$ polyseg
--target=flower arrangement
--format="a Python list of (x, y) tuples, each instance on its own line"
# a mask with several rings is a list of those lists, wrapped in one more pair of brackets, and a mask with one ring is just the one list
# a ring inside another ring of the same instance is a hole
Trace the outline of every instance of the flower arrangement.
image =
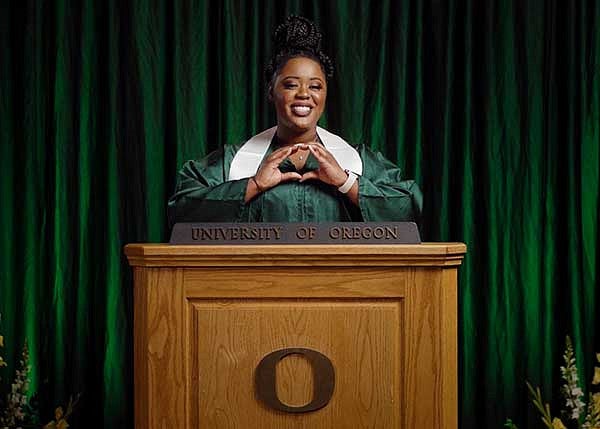
[[(600, 429), (600, 353), (596, 354), (596, 358), (599, 365), (594, 368), (594, 374), (592, 382), (592, 391), (589, 395), (589, 400), (587, 404), (583, 401), (584, 393), (580, 386), (577, 365), (571, 340), (567, 335), (565, 352), (563, 356), (564, 366), (560, 366), (561, 377), (564, 383), (560, 390), (565, 402), (565, 407), (561, 413), (561, 418), (552, 415), (549, 404), (543, 402), (542, 396), (539, 387), (535, 388), (528, 382), (527, 385), (532, 402), (541, 415), (541, 420), (547, 429), (566, 429), (570, 427), (580, 429)], [(509, 418), (503, 427), (510, 429), (519, 429)]]
[(30, 406), (27, 394), (29, 389), (29, 380), (28, 376), (31, 368), (29, 364), (29, 353), (27, 345), (25, 343), (19, 363), (19, 367), (16, 371), (14, 382), (11, 385), (11, 389), (7, 396), (7, 403), (2, 413), (0, 413), (0, 428), (5, 429), (17, 428), (30, 423), (34, 414), (34, 410)]
[[(26, 342), (21, 353), (21, 358), (10, 391), (7, 395), (5, 405), (0, 398), (0, 429), (22, 429), (31, 428), (54, 429), (67, 429), (69, 426), (67, 419), (72, 413), (75, 406), (79, 399), (79, 396), (70, 399), (66, 413), (61, 406), (55, 409), (55, 419), (44, 425), (39, 424), (39, 419), (37, 410), (33, 402), (28, 395), (30, 381), (29, 376), (31, 369), (29, 362), (29, 350)], [(0, 369), (7, 366), (6, 362), (0, 354)], [(0, 334), (0, 348), (4, 347), (4, 338)]]

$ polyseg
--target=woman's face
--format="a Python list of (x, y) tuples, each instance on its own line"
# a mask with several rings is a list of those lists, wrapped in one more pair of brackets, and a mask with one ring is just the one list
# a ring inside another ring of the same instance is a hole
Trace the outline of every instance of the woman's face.
[(304, 57), (297, 57), (288, 60), (276, 77), (271, 92), (277, 115), (278, 128), (285, 134), (297, 135), (316, 129), (317, 123), (324, 110), (327, 93), (326, 79), (320, 64), (312, 59)]

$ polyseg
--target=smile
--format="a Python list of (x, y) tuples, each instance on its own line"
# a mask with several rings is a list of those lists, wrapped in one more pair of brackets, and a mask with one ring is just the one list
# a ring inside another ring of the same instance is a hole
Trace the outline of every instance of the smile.
[(307, 116), (311, 113), (312, 109), (312, 107), (306, 106), (297, 105), (293, 105), (292, 107), (291, 105), (291, 109), (294, 114), (298, 116)]

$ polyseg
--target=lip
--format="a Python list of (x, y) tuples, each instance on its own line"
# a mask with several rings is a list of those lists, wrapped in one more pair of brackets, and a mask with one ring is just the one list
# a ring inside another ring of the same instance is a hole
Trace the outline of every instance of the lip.
[[(292, 114), (296, 117), (303, 118), (307, 117), (311, 115), (314, 108), (315, 107), (309, 104), (299, 103), (295, 103), (289, 106)], [(301, 108), (305, 111), (300, 111), (299, 107), (300, 108)]]

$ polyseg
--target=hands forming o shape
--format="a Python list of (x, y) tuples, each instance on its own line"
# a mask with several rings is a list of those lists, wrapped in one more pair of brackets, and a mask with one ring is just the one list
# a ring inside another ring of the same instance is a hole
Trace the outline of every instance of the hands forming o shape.
[[(293, 180), (298, 180), (302, 182), (313, 179), (338, 187), (342, 185), (346, 180), (347, 174), (339, 165), (331, 153), (322, 146), (314, 141), (313, 143), (299, 144), (278, 149), (271, 154), (262, 164), (253, 179), (261, 192), (276, 186), (283, 182)], [(307, 172), (302, 175), (296, 172), (289, 172), (283, 173), (279, 170), (279, 166), (285, 159), (298, 151), (300, 149), (309, 150), (317, 160), (319, 164), (318, 169)]]
[[(318, 180), (324, 183), (334, 186), (338, 188), (346, 182), (348, 175), (339, 165), (331, 153), (319, 144), (315, 142), (301, 144), (281, 148), (276, 150), (263, 162), (255, 175), (250, 180), (246, 189), (245, 201), (248, 202), (257, 195), (286, 181), (297, 180), (301, 182), (308, 180)], [(308, 149), (318, 161), (319, 167), (315, 170), (307, 172), (302, 175), (296, 172), (289, 172), (283, 173), (279, 170), (279, 166), (286, 158), (295, 153), (300, 149), (304, 150)], [(358, 205), (358, 186), (353, 186), (346, 194), (351, 202)]]

